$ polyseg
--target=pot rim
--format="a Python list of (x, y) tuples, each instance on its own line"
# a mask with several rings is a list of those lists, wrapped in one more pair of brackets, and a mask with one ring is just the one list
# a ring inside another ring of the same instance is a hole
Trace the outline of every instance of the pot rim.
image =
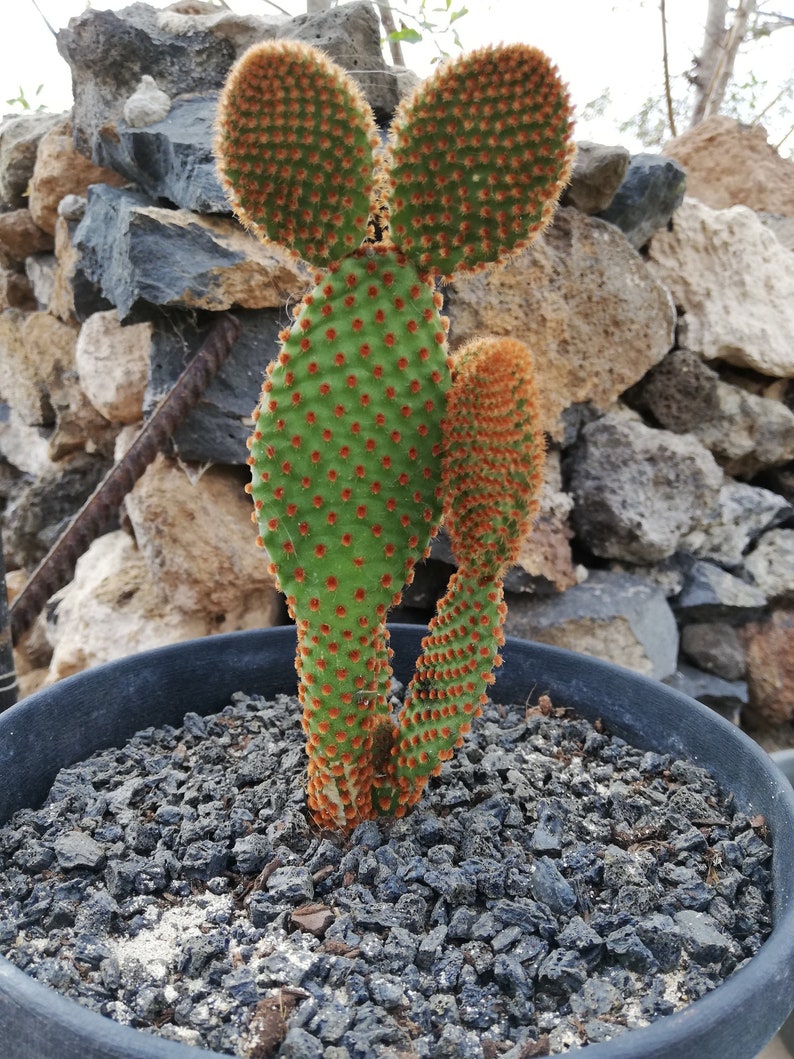
[[(502, 652), (504, 662), (490, 691), (496, 702), (516, 701), (516, 684), (530, 692), (525, 701), (544, 693), (590, 718), (602, 714), (605, 702), (622, 707), (618, 717), (606, 717), (608, 728), (637, 746), (685, 757), (713, 771), (724, 786), (728, 782), (748, 816), (762, 809), (771, 818), (774, 835), (774, 928), (757, 954), (717, 988), (678, 1012), (599, 1044), (587, 1045), (588, 1059), (669, 1059), (698, 1051), (725, 1059), (754, 1056), (782, 1024), (794, 1004), (794, 857), (784, 854), (794, 848), (794, 791), (770, 756), (740, 730), (707, 707), (672, 688), (611, 663), (544, 644), (508, 637)], [(0, 715), (0, 757), (14, 758), (16, 746), (53, 755), (69, 726), (52, 724), (53, 733), (32, 731), (37, 714), (61, 707), (64, 722), (74, 709), (68, 705), (76, 693), (98, 731), (89, 731), (90, 754), (107, 736), (103, 722), (107, 698), (115, 686), (134, 687), (138, 711), (126, 710), (129, 734), (152, 723), (147, 714), (162, 712), (163, 702), (185, 683), (215, 696), (196, 711), (209, 713), (226, 706), (232, 691), (249, 690), (269, 696), (295, 690), (293, 625), (223, 634), (161, 647), (86, 670), (39, 691)], [(102, 1049), (97, 1057), (139, 1056), (143, 1059), (221, 1059), (221, 1054), (167, 1040), (115, 1022), (64, 997), (0, 958), (0, 1026), (13, 1035), (15, 1013), (54, 1024), (54, 1034), (89, 1033)], [(406, 681), (426, 627), (406, 624), (389, 624), (397, 679)], [(5, 821), (15, 808), (44, 798), (21, 799), (3, 778), (6, 767), (0, 769), (0, 821)], [(658, 715), (654, 723), (666, 735), (663, 748), (641, 737), (645, 721)], [(63, 1058), (94, 1055), (82, 1049), (59, 1053)], [(249, 687), (262, 682), (262, 673), (274, 676), (272, 687)], [(708, 753), (726, 756), (717, 772)], [(760, 1036), (754, 1014), (764, 1014), (765, 1028)], [(707, 1042), (721, 1041), (719, 1052), (709, 1052)], [(726, 1027), (726, 1012), (735, 1012), (737, 1017)]]

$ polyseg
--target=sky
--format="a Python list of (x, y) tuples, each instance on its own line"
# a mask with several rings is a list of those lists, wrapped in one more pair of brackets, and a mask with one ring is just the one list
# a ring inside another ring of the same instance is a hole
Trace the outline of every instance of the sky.
[[(577, 113), (576, 138), (641, 150), (641, 144), (633, 134), (620, 130), (620, 124), (638, 113), (645, 99), (662, 91), (662, 55), (659, 0), (567, 0), (563, 6), (543, 0), (495, 0), (452, 0), (452, 11), (466, 3), (468, 12), (454, 23), (465, 51), (487, 43), (526, 41), (549, 53), (568, 83)], [(7, 19), (0, 40), (0, 112), (19, 112), (21, 106), (6, 103), (22, 94), (33, 105), (59, 111), (71, 106), (71, 83), (69, 68), (56, 51), (55, 42), (41, 15), (57, 30), (88, 7), (119, 10), (131, 0), (38, 0), (39, 14), (33, 0), (13, 0), (14, 17)], [(707, 0), (666, 0), (671, 72), (683, 78), (701, 44)], [(770, 81), (769, 90), (757, 90), (762, 106), (771, 99), (794, 65), (794, 29), (783, 30), (753, 47), (746, 60), (737, 64), (737, 71), (744, 80), (751, 70)], [(428, 73), (437, 48), (429, 41), (403, 46), (407, 63), (421, 75)], [(268, 0), (227, 0), (228, 6), (240, 13), (276, 14)], [(794, 120), (792, 116), (780, 123), (766, 121), (770, 142), (777, 143)], [(610, 101), (602, 117), (589, 117), (586, 107), (608, 91)], [(294, 15), (306, 10), (306, 0), (279, 0), (279, 6)], [(417, 11), (419, 0), (393, 0), (393, 10)], [(776, 9), (794, 14), (794, 0), (778, 0)], [(428, 9), (445, 7), (445, 0), (427, 0)], [(149, 0), (153, 7), (166, 7), (168, 0)], [(456, 52), (451, 38), (447, 38), (446, 51)], [(785, 153), (794, 148), (793, 135), (787, 142)], [(434, 21), (443, 22), (444, 15), (429, 15)]]

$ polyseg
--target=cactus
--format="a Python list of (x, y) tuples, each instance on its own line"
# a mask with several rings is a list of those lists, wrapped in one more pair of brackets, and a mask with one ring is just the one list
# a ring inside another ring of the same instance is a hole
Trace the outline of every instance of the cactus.
[[(502, 577), (530, 526), (542, 463), (531, 361), (525, 348), (511, 339), (482, 339), (450, 359), (436, 281), (505, 261), (547, 225), (570, 170), (569, 107), (564, 87), (544, 55), (524, 45), (483, 49), (444, 68), (402, 104), (382, 152), (371, 111), (354, 82), (319, 52), (303, 43), (277, 41), (253, 46), (234, 67), (220, 100), (216, 148), (220, 172), (236, 214), (259, 238), (279, 243), (319, 268), (313, 289), (303, 298), (266, 374), (249, 446), (254, 519), (297, 630), (296, 664), (308, 759), (308, 804), (319, 825), (345, 830), (379, 813), (401, 814), (418, 800), (428, 776), (438, 771), (478, 712), (503, 640)], [(389, 705), (390, 656), (386, 618), (427, 551), (444, 515), (460, 565), (430, 627), (404, 709), (393, 720)]]

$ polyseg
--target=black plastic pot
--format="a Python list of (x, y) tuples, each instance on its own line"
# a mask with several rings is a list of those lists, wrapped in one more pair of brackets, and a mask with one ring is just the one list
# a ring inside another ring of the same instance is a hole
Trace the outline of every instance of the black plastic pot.
[[(776, 752), (771, 755), (775, 763), (785, 775), (790, 784), (794, 787), (794, 749), (790, 749)], [(781, 1030), (781, 1037), (789, 1053), (794, 1057), (794, 1012), (787, 1020)]]
[[(601, 717), (612, 729), (640, 747), (690, 758), (709, 768), (748, 814), (764, 814), (771, 828), (774, 842), (775, 928), (758, 954), (728, 981), (681, 1012), (603, 1044), (587, 1046), (587, 1059), (753, 1059), (779, 1027), (794, 1005), (794, 791), (763, 751), (733, 726), (702, 705), (662, 685), (615, 666), (558, 649), (510, 639), (492, 692), (496, 701), (522, 703), (543, 693), (591, 718)], [(17, 808), (42, 803), (58, 769), (87, 757), (96, 749), (122, 744), (139, 728), (179, 723), (186, 712), (210, 713), (225, 707), (234, 691), (272, 695), (295, 692), (294, 630), (288, 627), (207, 638), (151, 651), (81, 673), (27, 698), (0, 716), (0, 821), (5, 821)], [(216, 1053), (177, 1044), (112, 1022), (51, 991), (0, 958), (0, 1050), (5, 1059), (195, 1059), (199, 1056), (222, 1058)], [(424, 629), (397, 624), (391, 629), (397, 678), (408, 680)]]

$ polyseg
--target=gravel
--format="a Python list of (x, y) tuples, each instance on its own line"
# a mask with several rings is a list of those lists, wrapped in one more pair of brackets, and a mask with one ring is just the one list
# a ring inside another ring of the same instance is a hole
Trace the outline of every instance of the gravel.
[(192, 1045), (259, 1059), (396, 1059), (401, 1052), (436, 1059), (505, 1059), (560, 1053), (585, 1043), (603, 1041), (677, 1010), (715, 987), (757, 952), (771, 928), (770, 845), (763, 821), (739, 813), (706, 771), (689, 762), (641, 750), (562, 709), (491, 706), (412, 816), (400, 821), (363, 822), (348, 839), (316, 830), (305, 814), (303, 739), (294, 698), (271, 702), (239, 696), (221, 714), (205, 718), (189, 713), (182, 728), (146, 729), (127, 743), (60, 772), (44, 807), (19, 811), (0, 831), (0, 953), (35, 979), (121, 1023)]

